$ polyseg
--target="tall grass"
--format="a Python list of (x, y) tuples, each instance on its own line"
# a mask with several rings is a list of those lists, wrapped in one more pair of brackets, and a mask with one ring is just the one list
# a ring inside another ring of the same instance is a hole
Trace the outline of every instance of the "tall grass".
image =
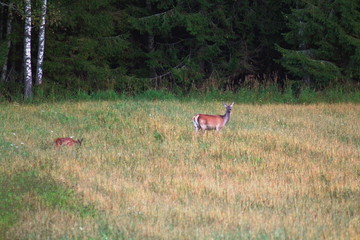
[[(216, 89), (209, 90), (204, 92), (199, 92), (198, 90), (194, 90), (187, 93), (179, 92), (175, 93), (170, 91), (149, 89), (135, 94), (120, 93), (113, 90), (100, 91), (89, 93), (83, 90), (73, 91), (62, 89), (55, 86), (48, 88), (39, 87), (34, 89), (34, 97), (25, 101), (28, 103), (36, 103), (68, 101), (109, 100), (109, 101), (130, 99), (137, 100), (168, 100), (191, 101), (203, 101), (207, 102), (216, 101), (234, 101), (245, 104), (277, 104), (281, 103), (286, 104), (304, 104), (327, 103), (360, 103), (360, 93), (355, 85), (353, 88), (347, 87), (337, 87), (316, 91), (305, 87), (294, 92), (290, 86), (282, 90), (276, 85), (270, 85), (251, 89), (249, 88), (241, 88), (236, 91), (223, 91)], [(0, 88), (0, 102), (24, 102), (21, 91), (17, 91), (12, 97), (2, 93)]]
[[(191, 118), (196, 113), (225, 113), (221, 101), (196, 101), (160, 100), (153, 101), (115, 99), (111, 101), (84, 101), (38, 104), (1, 104), (0, 121), (0, 238), (11, 239), (289, 239), (360, 239), (360, 160), (360, 108), (359, 104), (259, 105), (239, 104), (235, 101), (230, 122), (221, 132), (194, 133)], [(53, 141), (56, 137), (84, 138), (84, 145), (80, 147), (54, 149)]]

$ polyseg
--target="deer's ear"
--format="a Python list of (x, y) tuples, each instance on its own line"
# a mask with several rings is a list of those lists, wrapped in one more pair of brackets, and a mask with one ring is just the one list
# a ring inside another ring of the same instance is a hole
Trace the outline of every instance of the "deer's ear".
[(228, 106), (224, 103), (222, 104), (226, 107)]
[(233, 101), (230, 105), (231, 108), (234, 104), (234, 103)]

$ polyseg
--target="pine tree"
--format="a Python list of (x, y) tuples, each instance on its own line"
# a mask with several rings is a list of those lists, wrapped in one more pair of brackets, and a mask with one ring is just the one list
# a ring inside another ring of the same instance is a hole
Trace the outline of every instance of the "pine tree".
[(227, 5), (222, 2), (214, 1), (210, 3), (205, 1), (176, 1), (170, 0), (164, 1), (156, 0), (148, 1), (144, 12), (144, 7), (140, 1), (135, 3), (126, 10), (129, 14), (132, 25), (137, 31), (133, 36), (141, 36), (136, 39), (139, 45), (148, 46), (147, 48), (142, 48), (141, 57), (146, 64), (141, 70), (144, 74), (138, 71), (138, 76), (147, 77), (152, 77), (155, 81), (155, 86), (164, 85), (176, 85), (183, 89), (188, 89), (190, 85), (210, 76), (215, 72), (220, 61), (221, 47), (225, 45), (225, 38), (230, 35), (225, 31), (229, 29), (227, 16), (225, 16)]
[[(198, 0), (178, 1), (170, 0), (164, 1), (152, 0), (147, 2), (146, 11), (142, 1), (135, 2), (126, 10), (131, 17), (132, 26), (137, 30), (136, 36), (142, 36), (134, 41), (144, 40), (138, 46), (149, 46), (149, 42), (154, 42), (150, 52), (148, 48), (142, 48), (141, 57), (146, 64), (142, 69), (143, 75), (138, 71), (137, 76), (149, 77), (156, 76), (155, 79), (165, 76), (169, 78), (167, 81), (175, 79), (175, 83), (185, 89), (190, 85), (221, 88), (228, 84), (228, 78), (237, 78), (250, 73), (267, 74), (280, 68), (272, 60), (280, 54), (274, 48), (274, 43), (282, 43), (281, 32), (284, 28), (282, 10), (288, 4), (279, 4), (276, 0), (266, 1), (206, 1)], [(156, 80), (155, 86), (160, 85)], [(211, 81), (212, 86), (208, 86)]]
[(114, 83), (110, 70), (110, 64), (116, 64), (111, 62), (112, 54), (116, 54), (117, 49), (126, 47), (123, 40), (123, 36), (117, 36), (115, 32), (111, 5), (113, 0), (91, 0), (84, 4), (84, 1), (78, 0), (75, 1), (65, 0), (52, 4), (57, 4), (56, 9), (62, 9), (59, 14), (59, 21), (49, 26), (52, 32), (47, 35), (47, 48), (51, 50), (52, 54), (47, 56), (47, 61), (44, 67), (46, 68), (48, 78), (68, 89), (82, 89), (85, 91), (93, 91), (109, 89), (113, 87)]
[(297, 1), (296, 6), (288, 17), (290, 32), (285, 34), (285, 39), (292, 48), (283, 48), (278, 46), (278, 49), (282, 54), (281, 64), (293, 75), (294, 78), (302, 80), (305, 84), (313, 86), (317, 88), (323, 88), (337, 82), (341, 79), (359, 77), (359, 71), (354, 66), (359, 63), (358, 55), (360, 51), (359, 26), (360, 6), (358, 1), (336, 0), (328, 2), (314, 1)]

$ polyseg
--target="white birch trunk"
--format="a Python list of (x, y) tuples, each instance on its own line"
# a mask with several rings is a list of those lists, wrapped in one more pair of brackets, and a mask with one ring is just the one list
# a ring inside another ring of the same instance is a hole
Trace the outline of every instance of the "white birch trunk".
[(24, 95), (25, 99), (31, 98), (32, 94), (32, 78), (31, 57), (31, 0), (25, 0), (25, 14), (24, 35), (24, 80), (25, 84)]
[(3, 66), (2, 71), (0, 82), (5, 82), (7, 77), (8, 59), (8, 55), (10, 50), (11, 42), (10, 35), (12, 31), (12, 27), (13, 13), (12, 15), (13, 2), (10, 2), (8, 8), (8, 17), (7, 21), (6, 34), (5, 38), (7, 41), (6, 48), (7, 48)]
[(43, 70), (43, 62), (45, 50), (45, 28), (46, 18), (47, 4), (47, 0), (43, 0), (41, 12), (42, 12), (41, 19), (40, 27), (39, 32), (39, 43), (37, 60), (36, 75), (36, 79), (35, 84), (38, 85), (42, 84)]

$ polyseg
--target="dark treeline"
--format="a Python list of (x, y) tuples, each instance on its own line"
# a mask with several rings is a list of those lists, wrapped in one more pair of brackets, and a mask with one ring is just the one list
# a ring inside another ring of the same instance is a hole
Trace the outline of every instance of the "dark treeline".
[[(2, 75), (0, 81), (1, 98), (24, 93), (26, 70), (24, 60), (26, 31), (24, 29), (27, 17), (31, 18), (32, 33), (31, 58), (33, 84), (38, 83), (35, 89), (47, 94), (60, 94), (64, 91), (84, 91), (89, 93), (98, 91), (111, 90), (122, 93), (137, 94), (149, 89), (166, 89), (175, 93), (184, 93), (195, 90), (217, 89), (222, 90), (237, 90), (242, 87), (253, 88), (261, 86), (276, 85), (281, 89), (288, 87), (299, 89), (303, 86), (316, 90), (320, 90), (331, 87), (358, 86), (360, 77), (360, 0), (331, 0), (327, 1), (311, 0), (156, 0), (54, 0), (47, 3), (46, 19), (45, 56), (43, 66), (43, 81), (37, 82), (36, 73), (40, 39), (43, 0), (0, 0), (0, 63)], [(25, 12), (27, 2), (31, 3), (31, 16), (27, 16)]]

